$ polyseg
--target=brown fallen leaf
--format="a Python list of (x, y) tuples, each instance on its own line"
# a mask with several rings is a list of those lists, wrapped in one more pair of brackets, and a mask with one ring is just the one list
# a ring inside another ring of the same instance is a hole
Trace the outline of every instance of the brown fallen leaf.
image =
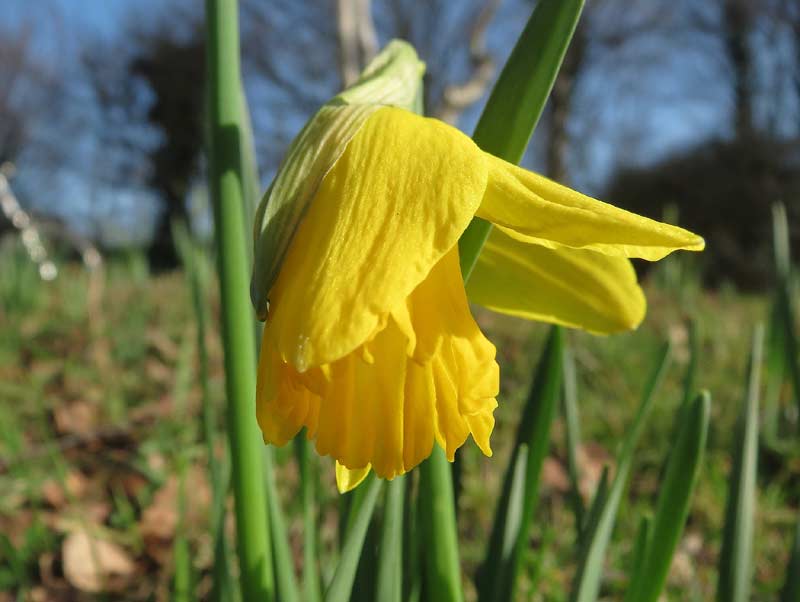
[(126, 583), (136, 570), (136, 566), (128, 553), (119, 545), (92, 536), (85, 531), (76, 531), (67, 536), (62, 545), (62, 560), (64, 576), (73, 587), (82, 591), (92, 593), (117, 590)]
[[(179, 478), (173, 474), (154, 495), (151, 504), (143, 511), (140, 526), (140, 530), (148, 554), (160, 563), (167, 563), (172, 553), (172, 541), (178, 528), (179, 516), (178, 502), (179, 496)], [(205, 472), (197, 466), (191, 466), (186, 476), (187, 500), (187, 515), (185, 519), (188, 524), (203, 524), (207, 517), (207, 510), (211, 501), (211, 491)]]
[(41, 484), (41, 492), (43, 500), (51, 507), (55, 509), (59, 509), (65, 506), (68, 501), (81, 498), (85, 495), (88, 485), (88, 480), (83, 474), (75, 470), (71, 470), (66, 476), (62, 483), (55, 479), (48, 479)]
[(28, 595), (28, 599), (31, 602), (48, 602), (48, 594), (47, 590), (43, 587), (39, 586), (34, 586), (30, 591)]
[(580, 468), (580, 477), (579, 488), (584, 499), (588, 502), (593, 496), (600, 479), (604, 466), (608, 465), (612, 467), (613, 463), (612, 457), (604, 447), (597, 443), (589, 441), (579, 447), (578, 452), (578, 460)]
[(542, 473), (541, 478), (543, 486), (546, 490), (552, 491), (563, 494), (570, 490), (570, 486), (569, 477), (565, 468), (559, 460), (551, 457), (546, 457), (542, 467)]
[(89, 480), (83, 473), (78, 470), (70, 470), (67, 475), (65, 481), (66, 491), (75, 498), (83, 498), (89, 487)]
[(56, 430), (61, 434), (70, 434), (84, 436), (90, 435), (96, 430), (98, 423), (98, 410), (96, 406), (85, 401), (72, 401), (74, 402), (61, 403), (53, 409), (53, 414)]
[(63, 507), (66, 502), (66, 496), (63, 487), (54, 479), (48, 479), (41, 484), (41, 494), (44, 501), (51, 507), (57, 509)]

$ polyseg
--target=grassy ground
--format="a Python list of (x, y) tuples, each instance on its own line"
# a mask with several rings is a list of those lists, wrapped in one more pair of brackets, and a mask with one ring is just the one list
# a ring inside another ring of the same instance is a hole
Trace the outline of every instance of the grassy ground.
[[(207, 511), (210, 494), (205, 472), (205, 451), (200, 439), (196, 336), (189, 295), (182, 272), (151, 276), (140, 257), (118, 258), (93, 275), (74, 265), (65, 265), (55, 283), (40, 283), (30, 267), (13, 251), (0, 254), (0, 535), (0, 601), (12, 600), (20, 591), (29, 600), (169, 599), (173, 539), (178, 528), (176, 467), (179, 456), (189, 458), (190, 507), (186, 521), (201, 593), (209, 588), (207, 573), (211, 556)], [(610, 460), (632, 417), (657, 348), (666, 338), (673, 343), (673, 361), (637, 454), (637, 464), (609, 555), (603, 595), (617, 599), (639, 517), (652, 508), (663, 459), (670, 446), (673, 415), (680, 401), (688, 353), (686, 319), (690, 312), (700, 327), (702, 346), (699, 386), (711, 390), (713, 405), (708, 452), (685, 535), (670, 576), (669, 600), (707, 600), (713, 597), (730, 459), (731, 435), (742, 396), (746, 358), (754, 323), (766, 319), (766, 299), (728, 291), (702, 292), (682, 281), (681, 265), (672, 265), (653, 275), (647, 287), (651, 310), (638, 332), (602, 339), (574, 331), (569, 337), (577, 364), (583, 445), (583, 489), (590, 495), (603, 463)], [(467, 575), (473, 575), (483, 552), (508, 450), (547, 327), (475, 310), (480, 323), (497, 346), (502, 372), (502, 388), (493, 443), (496, 458), (486, 460), (471, 443), (463, 451), (464, 481), (459, 503), (462, 553)], [(759, 474), (760, 493), (756, 526), (756, 584), (753, 600), (772, 600), (781, 584), (800, 493), (800, 459), (762, 450)], [(530, 574), (537, 577), (533, 600), (561, 600), (574, 568), (573, 520), (566, 494), (564, 427), (557, 423), (528, 560)], [(324, 458), (319, 465), (324, 494), (319, 528), (323, 566), (335, 547), (338, 501), (332, 484), (332, 463)], [(297, 478), (289, 449), (279, 451), (279, 478), (298, 560), (302, 538), (294, 496)], [(211, 362), (211, 393), (218, 406), (222, 398), (221, 350), (216, 330), (206, 340)], [(99, 556), (115, 561), (100, 575), (90, 568)]]

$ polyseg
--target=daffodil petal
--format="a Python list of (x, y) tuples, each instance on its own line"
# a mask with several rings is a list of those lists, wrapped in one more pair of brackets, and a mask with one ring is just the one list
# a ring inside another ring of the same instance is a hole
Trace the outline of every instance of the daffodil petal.
[(575, 327), (599, 334), (607, 334), (636, 328), (645, 316), (646, 302), (629, 259), (610, 256), (588, 250), (563, 248), (551, 249), (540, 245), (521, 242), (494, 228), (482, 251), (467, 286), (467, 292), (470, 300), (495, 311), (529, 319)]
[(562, 247), (583, 248), (614, 256), (637, 257), (655, 261), (678, 249), (698, 251), (705, 247), (701, 237), (682, 229), (645, 218), (591, 198), (534, 173), (486, 154), (489, 167), (489, 180), (484, 198), (476, 215), (492, 222), (513, 238), (553, 248)]
[[(360, 348), (334, 362), (300, 373), (270, 347), (269, 321), (265, 330), (257, 387), (257, 415), (266, 443), (283, 444), (305, 426), (319, 454), (331, 456), (344, 466), (354, 470), (370, 465), (379, 477), (390, 479), (411, 469), (429, 456), (436, 441), (451, 459), (470, 434), (485, 454), (491, 454), (489, 439), (494, 423), (493, 412), (497, 405), (495, 398), (499, 388), (499, 371), (495, 358), (495, 348), (481, 333), (470, 313), (465, 291), (461, 283), (457, 249), (453, 248), (436, 265), (406, 301), (408, 322), (401, 326), (391, 313), (382, 329)], [(426, 350), (410, 349), (408, 327), (415, 329), (415, 341)], [(439, 303), (429, 304), (429, 299), (438, 299)]]
[[(281, 362), (274, 349), (270, 349), (267, 345), (263, 345), (259, 360), (256, 394), (256, 417), (266, 443), (272, 443), (280, 446), (284, 445), (296, 435), (303, 426), (307, 426), (307, 436), (312, 439), (316, 434), (319, 409), (319, 397), (308, 386), (308, 378), (299, 374), (288, 364)], [(290, 398), (291, 403), (279, 403)]]
[(369, 64), (357, 82), (327, 103), (313, 116), (291, 144), (279, 168), (275, 179), (260, 202), (254, 221), (254, 248), (255, 268), (251, 284), (251, 296), (258, 316), (263, 320), (267, 318), (268, 294), (279, 272), (286, 253), (299, 225), (323, 178), (344, 151), (348, 143), (371, 114), (385, 105), (412, 108), (424, 71), (424, 63), (420, 62), (413, 47), (404, 41), (392, 40)]
[(336, 483), (339, 492), (343, 494), (348, 492), (360, 485), (368, 475), (371, 469), (370, 465), (361, 468), (353, 469), (348, 468), (337, 461), (335, 467)]
[(454, 247), (480, 203), (488, 179), (485, 157), (469, 138), (445, 124), (399, 109), (386, 107), (377, 111), (367, 120), (326, 177), (298, 229), (270, 295), (270, 331), (281, 358), (301, 371), (340, 359), (374, 336), (387, 314), (422, 282), (435, 264)]

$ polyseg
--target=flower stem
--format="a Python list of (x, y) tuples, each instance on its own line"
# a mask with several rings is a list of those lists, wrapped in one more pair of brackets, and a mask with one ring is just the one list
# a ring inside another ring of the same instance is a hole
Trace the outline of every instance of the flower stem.
[(424, 555), (429, 555), (425, 563), (426, 579), (430, 599), (439, 602), (461, 602), (463, 598), (461, 582), (454, 498), (451, 469), (444, 452), (438, 445), (434, 445), (431, 456), (420, 465), (421, 478), (420, 487), (420, 497)]
[(262, 476), (261, 443), (255, 420), (255, 346), (248, 290), (249, 279), (243, 206), (244, 201), (242, 152), (243, 128), (243, 104), (241, 93), (237, 0), (206, 0), (209, 138), (209, 186), (213, 197), (217, 244), (227, 401), (227, 424), (229, 435), (242, 595), (245, 600), (274, 600), (274, 582), (266, 511), (267, 504)]

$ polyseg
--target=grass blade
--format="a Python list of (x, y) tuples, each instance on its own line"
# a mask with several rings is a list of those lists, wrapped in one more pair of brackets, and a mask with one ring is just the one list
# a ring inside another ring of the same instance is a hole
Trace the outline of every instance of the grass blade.
[(175, 565), (175, 569), (173, 585), (174, 588), (172, 600), (175, 602), (189, 602), (193, 599), (192, 588), (192, 578), (191, 559), (188, 540), (184, 534), (180, 534), (175, 538), (173, 554)]
[(316, 484), (316, 473), (313, 468), (313, 456), (310, 443), (303, 432), (295, 438), (295, 447), (300, 475), (301, 498), (303, 519), (303, 598), (304, 602), (317, 602), (321, 601), (320, 577), (317, 553), (317, 537), (316, 500), (315, 496)]
[[(584, 533), (594, 533), (596, 529), (608, 498), (609, 488), (609, 468), (606, 464), (603, 469), (586, 516)], [(584, 537), (581, 547), (591, 542), (591, 538)]]
[(577, 382), (574, 358), (568, 346), (565, 343), (563, 362), (563, 401), (562, 408), (565, 427), (568, 473), (570, 481), (570, 499), (575, 517), (576, 530), (579, 540), (586, 512), (580, 490), (580, 468), (579, 463), (580, 433), (580, 424), (577, 400)]
[(405, 543), (404, 548), (404, 561), (403, 598), (405, 602), (417, 602), (421, 599), (422, 581), (421, 575), (422, 569), (420, 558), (420, 542), (419, 497), (415, 495), (414, 479), (413, 474), (406, 478), (404, 530)]
[(632, 555), (633, 562), (631, 574), (633, 579), (642, 572), (642, 568), (644, 567), (648, 544), (651, 538), (652, 528), (652, 519), (648, 516), (643, 516), (640, 521)]
[(356, 575), (363, 546), (381, 487), (383, 483), (372, 472), (356, 490), (356, 494), (363, 490), (363, 496), (359, 504), (353, 504), (351, 517), (345, 538), (342, 554), (331, 582), (325, 594), (325, 602), (348, 602), (350, 597)]
[(177, 602), (189, 602), (194, 598), (192, 590), (192, 565), (189, 544), (186, 531), (186, 511), (187, 507), (186, 490), (186, 461), (183, 457), (180, 462), (179, 475), (178, 510), (179, 519), (173, 549), (173, 555), (175, 566), (173, 585), (173, 594), (172, 601)]
[(502, 493), (497, 507), (491, 536), (479, 583), (480, 601), (509, 600), (513, 599), (523, 551), (527, 543), (530, 524), (538, 496), (539, 480), (543, 463), (550, 445), (550, 432), (559, 399), (563, 352), (563, 333), (561, 327), (552, 327), (536, 371), (531, 390), (518, 428), (511, 462), (507, 468)]
[(626, 435), (617, 459), (617, 468), (615, 476), (602, 507), (598, 508), (597, 496), (590, 515), (597, 513), (598, 517), (590, 516), (582, 543), (581, 554), (570, 597), (570, 602), (594, 602), (597, 598), (600, 586), (606, 550), (612, 533), (623, 494), (631, 469), (635, 448), (654, 400), (654, 394), (665, 373), (670, 353), (669, 343), (665, 343), (660, 352), (654, 369), (647, 384), (643, 397), (633, 422)]
[(800, 598), (800, 519), (796, 526), (789, 560), (786, 572), (786, 579), (781, 594), (781, 602), (797, 602)]
[(800, 364), (798, 364), (798, 352), (800, 352), (800, 344), (797, 339), (796, 326), (796, 318), (794, 310), (791, 277), (791, 265), (790, 242), (788, 222), (784, 206), (778, 202), (773, 208), (774, 256), (778, 283), (777, 298), (778, 308), (784, 324), (784, 338), (786, 365), (792, 382), (795, 400), (800, 410)]
[(300, 598), (295, 576), (293, 560), (288, 538), (286, 523), (277, 493), (274, 471), (274, 465), (273, 448), (268, 446), (263, 449), (263, 464), (265, 487), (268, 492), (267, 499), (267, 508), (270, 526), (272, 545), (272, 552), (277, 589), (276, 594), (276, 599), (282, 602), (299, 602)]
[[(492, 91), (473, 135), (473, 139), (480, 148), (507, 161), (517, 163), (521, 160), (550, 92), (583, 8), (584, 0), (539, 0), (525, 28), (517, 42)], [(475, 217), (459, 240), (461, 268), (464, 281), (468, 280), (483, 245), (491, 230), (491, 223)]]
[(752, 575), (753, 522), (755, 509), (758, 443), (758, 409), (763, 340), (763, 329), (760, 325), (755, 331), (749, 363), (746, 392), (733, 443), (733, 463), (727, 502), (722, 547), (720, 556), (717, 598), (718, 602), (744, 602), (749, 600)]
[(229, 602), (235, 598), (236, 586), (230, 571), (230, 546), (224, 531), (225, 503), (228, 491), (229, 479), (224, 468), (218, 460), (216, 452), (216, 412), (210, 395), (209, 360), (206, 339), (208, 317), (206, 257), (202, 249), (192, 238), (189, 230), (184, 222), (175, 222), (173, 226), (173, 236), (186, 275), (191, 296), (196, 330), (196, 341), (198, 356), (198, 378), (201, 394), (201, 423), (212, 493), (210, 530), (214, 539), (213, 580), (213, 585), (210, 597), (213, 601)]
[(243, 176), (241, 152), (244, 123), (239, 51), (238, 8), (237, 0), (206, 0), (209, 138), (209, 186), (213, 200), (221, 298), (222, 333), (228, 407), (227, 426), (229, 434), (242, 594), (245, 600), (273, 600), (275, 592), (263, 478), (261, 451), (263, 444), (254, 419), (252, 404), (255, 397), (255, 372), (256, 362), (249, 292), (248, 236), (243, 219)]
[(684, 379), (684, 386), (683, 397), (681, 405), (681, 411), (688, 406), (696, 396), (698, 370), (700, 351), (700, 340), (699, 327), (695, 319), (690, 319), (687, 324), (689, 355), (689, 360)]
[(376, 594), (376, 600), (388, 602), (402, 602), (403, 569), (403, 523), (405, 488), (405, 477), (399, 476), (387, 484), (386, 503), (383, 518), (380, 544)]
[(784, 321), (784, 313), (781, 306), (780, 300), (776, 298), (771, 305), (767, 325), (765, 341), (765, 378), (763, 431), (765, 444), (773, 448), (780, 448), (780, 428), (781, 398), (786, 378), (789, 357), (786, 351), (786, 338), (789, 327)]
[(658, 501), (651, 534), (648, 538), (643, 560), (633, 575), (625, 600), (632, 602), (656, 602), (663, 588), (672, 562), (673, 555), (684, 529), (692, 495), (703, 459), (709, 424), (710, 398), (706, 392), (696, 398), (685, 411), (678, 415), (679, 423), (675, 445), (670, 454)]

